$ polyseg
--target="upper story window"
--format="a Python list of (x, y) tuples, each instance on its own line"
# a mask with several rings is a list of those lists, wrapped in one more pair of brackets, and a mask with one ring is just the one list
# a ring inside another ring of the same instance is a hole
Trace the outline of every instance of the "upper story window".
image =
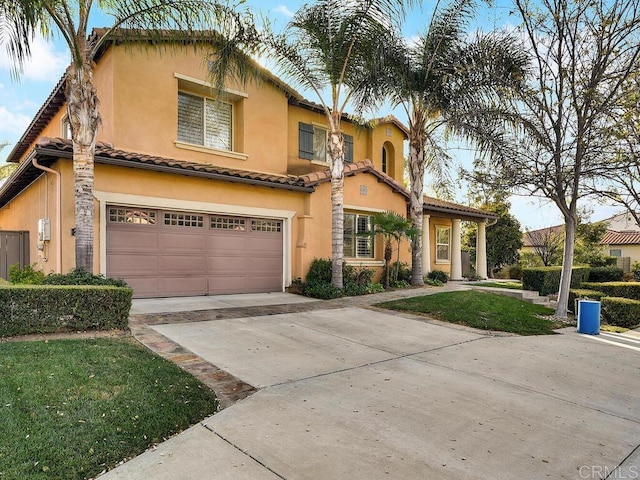
[(450, 251), (451, 229), (450, 227), (436, 227), (436, 262), (450, 262)]
[[(327, 129), (314, 125), (299, 122), (299, 158), (323, 162), (327, 162), (329, 153), (327, 148), (328, 142), (328, 133)], [(353, 136), (345, 134), (343, 134), (344, 140), (344, 145), (345, 163), (353, 163)]]
[(610, 249), (609, 251), (609, 255), (613, 257), (616, 257), (621, 258), (622, 256), (622, 250), (620, 249)]
[(228, 151), (233, 151), (233, 133), (232, 129), (233, 121), (233, 108), (232, 104), (209, 98), (178, 91), (178, 141)]
[(388, 173), (388, 156), (386, 147), (382, 146), (382, 172), (386, 174)]
[(374, 236), (362, 236), (361, 234), (373, 231), (373, 221), (372, 216), (360, 214), (344, 213), (344, 232), (343, 237), (344, 257), (357, 258), (374, 258)]
[(69, 120), (68, 116), (64, 116), (61, 123), (61, 136), (63, 139), (67, 139), (71, 140), (72, 139), (72, 135), (71, 124)]

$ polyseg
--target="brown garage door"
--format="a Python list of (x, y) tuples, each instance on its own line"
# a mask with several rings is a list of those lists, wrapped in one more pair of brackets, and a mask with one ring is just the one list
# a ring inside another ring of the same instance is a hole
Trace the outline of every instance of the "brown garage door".
[(107, 211), (107, 276), (123, 278), (134, 288), (134, 297), (156, 297), (281, 291), (283, 280), (283, 236), (281, 220), (131, 208), (108, 206)]

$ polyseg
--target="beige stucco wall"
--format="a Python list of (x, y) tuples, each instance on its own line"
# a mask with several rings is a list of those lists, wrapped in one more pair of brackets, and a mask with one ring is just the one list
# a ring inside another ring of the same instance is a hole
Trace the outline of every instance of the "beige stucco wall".
[[(431, 216), (429, 220), (430, 253), (430, 271), (439, 270), (449, 273), (451, 272), (451, 262), (436, 262), (436, 227), (445, 227), (452, 228), (452, 222), (450, 218), (444, 218)], [(450, 250), (450, 259), (452, 254)]]
[[(326, 182), (317, 187), (316, 192), (309, 197), (305, 210), (305, 214), (299, 218), (300, 234), (297, 239), (294, 264), (299, 266), (294, 273), (294, 278), (298, 277), (305, 278), (310, 262), (315, 258), (331, 258), (331, 216), (330, 183)], [(372, 174), (366, 173), (345, 178), (344, 211), (351, 213), (372, 213), (389, 210), (406, 215), (406, 202), (405, 197), (398, 193), (394, 193), (387, 185), (381, 182)], [(383, 263), (383, 246), (381, 238), (376, 238), (375, 243), (375, 259), (344, 259), (350, 264), (374, 269), (379, 272)], [(400, 249), (400, 261), (410, 263), (411, 258), (410, 249), (408, 241), (402, 241)], [(361, 187), (366, 187), (367, 195), (361, 195)], [(394, 251), (394, 260), (398, 252)]]
[(612, 249), (621, 249), (621, 257), (630, 257), (631, 267), (635, 261), (640, 262), (640, 245), (609, 245), (605, 247), (607, 253)]

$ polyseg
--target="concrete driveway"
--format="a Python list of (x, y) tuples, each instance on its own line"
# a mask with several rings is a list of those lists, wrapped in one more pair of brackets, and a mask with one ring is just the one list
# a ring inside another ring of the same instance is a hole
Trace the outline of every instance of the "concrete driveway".
[(258, 388), (258, 392), (109, 473), (102, 478), (213, 479), (543, 479), (640, 478), (640, 349), (622, 348), (570, 332), (561, 335), (534, 337), (496, 336), (365, 308), (343, 308), (276, 315), (153, 326), (158, 332), (229, 373)]

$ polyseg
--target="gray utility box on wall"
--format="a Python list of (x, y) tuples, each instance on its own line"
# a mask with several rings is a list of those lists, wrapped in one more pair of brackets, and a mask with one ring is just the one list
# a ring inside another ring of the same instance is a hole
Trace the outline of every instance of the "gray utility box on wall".
[(7, 280), (9, 279), (9, 267), (14, 264), (18, 264), (22, 269), (30, 263), (29, 252), (29, 231), (0, 231), (0, 278)]

